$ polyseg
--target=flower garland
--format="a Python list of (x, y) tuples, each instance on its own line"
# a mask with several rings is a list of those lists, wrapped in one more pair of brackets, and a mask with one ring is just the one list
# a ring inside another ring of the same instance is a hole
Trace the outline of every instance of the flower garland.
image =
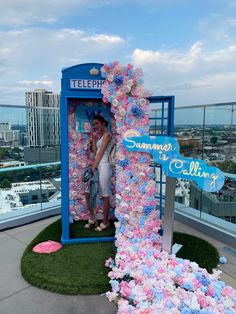
[(142, 71), (129, 64), (125, 68), (117, 62), (112, 62), (103, 66), (101, 70), (102, 75), (105, 80), (102, 89), (104, 103), (111, 103), (111, 110), (115, 117), (117, 132), (116, 177), (116, 206), (115, 215), (118, 220), (116, 224), (116, 242), (117, 252), (115, 260), (110, 259), (106, 261), (106, 266), (112, 269), (109, 274), (112, 291), (107, 293), (108, 300), (118, 302), (118, 314), (152, 314), (156, 313), (209, 314), (225, 313), (230, 314), (236, 313), (236, 291), (219, 280), (220, 271), (215, 271), (211, 274), (199, 267), (196, 263), (178, 258), (161, 250), (161, 238), (158, 234), (161, 224), (159, 213), (155, 208), (156, 202), (154, 196), (156, 192), (153, 170), (149, 167), (150, 159), (149, 155), (138, 152), (134, 153), (126, 151), (122, 145), (122, 138), (127, 130), (134, 129), (139, 135), (147, 135), (149, 130), (149, 103), (146, 97), (150, 95), (143, 87)]

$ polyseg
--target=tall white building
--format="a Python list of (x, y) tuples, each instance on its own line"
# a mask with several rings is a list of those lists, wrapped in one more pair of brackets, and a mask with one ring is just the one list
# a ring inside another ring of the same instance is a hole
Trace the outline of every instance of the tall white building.
[(50, 146), (59, 145), (60, 141), (59, 109), (60, 95), (52, 92), (47, 91), (44, 89), (35, 89), (34, 91), (25, 93), (26, 110), (27, 128), (27, 145), (32, 147), (43, 146)]
[(19, 130), (12, 130), (10, 122), (0, 122), (0, 141), (1, 145), (16, 145), (16, 147), (19, 143), (20, 137)]

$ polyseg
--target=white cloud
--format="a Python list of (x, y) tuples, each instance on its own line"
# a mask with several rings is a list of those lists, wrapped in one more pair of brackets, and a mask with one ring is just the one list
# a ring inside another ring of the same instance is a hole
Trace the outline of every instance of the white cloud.
[(33, 0), (1, 0), (0, 21), (0, 25), (16, 26), (33, 25), (36, 23), (43, 23), (52, 24), (64, 18), (75, 15), (87, 14), (91, 10), (106, 6), (110, 6), (112, 10), (116, 6), (125, 5), (138, 5), (151, 12), (159, 10), (163, 7), (177, 5), (189, 1), (187, 0), (118, 0), (67, 0), (39, 0), (41, 1)]
[(101, 34), (97, 34), (99, 35), (96, 35), (84, 37), (81, 40), (85, 42), (93, 42), (104, 45), (111, 44), (118, 44), (126, 42), (120, 36), (116, 36)]
[(24, 81), (19, 81), (19, 84), (22, 86), (26, 86), (28, 88), (30, 86), (43, 86), (52, 87), (53, 85), (53, 81), (41, 80), (33, 80), (35, 81), (29, 80), (22, 80)]
[(236, 46), (229, 46), (225, 48), (209, 52), (202, 42), (197, 42), (185, 52), (181, 51), (158, 51), (135, 49), (131, 56), (132, 61), (135, 65), (143, 68), (146, 77), (145, 81), (147, 86), (152, 89), (154, 94), (175, 94), (176, 98), (177, 104), (192, 104), (208, 102), (233, 101), (235, 97), (236, 67)]
[(234, 17), (233, 10), (230, 10), (233, 12), (230, 14), (224, 14), (219, 13), (211, 14), (203, 19), (199, 20), (197, 28), (200, 31), (202, 39), (208, 41), (209, 45), (217, 45), (221, 46), (225, 43), (234, 42), (236, 38), (235, 29), (236, 24), (236, 20)]
[(236, 26), (236, 19), (228, 19), (226, 22), (230, 25), (228, 26), (234, 26), (232, 27)]
[(95, 1), (91, 0), (43, 0), (39, 1), (33, 0), (1, 0), (0, 20), (0, 24), (4, 25), (15, 26), (24, 25), (28, 25), (36, 23), (53, 23), (59, 20), (60, 18), (65, 17), (76, 12), (82, 14), (86, 10), (98, 7), (99, 6), (106, 5), (108, 1), (100, 0)]
[(55, 32), (55, 37), (59, 40), (64, 40), (67, 38), (79, 40), (88, 43), (94, 43), (104, 45), (125, 43), (124, 39), (117, 35), (101, 34), (93, 34), (91, 35), (81, 30), (72, 28), (66, 28), (59, 30), (56, 34)]
[(190, 68), (193, 68), (198, 58), (200, 57), (202, 49), (202, 42), (196, 42), (189, 50), (186, 54), (180, 53), (176, 51), (170, 52), (164, 52), (148, 50), (135, 49), (132, 55), (132, 59), (134, 63), (139, 65), (152, 64), (164, 66), (167, 70), (176, 70), (181, 72), (185, 72), (190, 70)]
[(0, 90), (0, 103), (8, 103), (14, 100), (18, 103), (24, 102), (24, 91), (41, 87), (52, 90), (56, 92), (60, 92), (60, 79), (62, 66), (63, 67), (86, 62), (103, 62), (110, 61), (110, 56), (114, 55), (117, 59), (126, 45), (126, 40), (118, 35), (105, 33), (95, 33), (73, 28), (54, 29), (36, 28), (23, 28), (23, 29), (4, 31), (0, 32), (0, 40), (1, 44), (0, 55), (0, 86), (5, 88)]

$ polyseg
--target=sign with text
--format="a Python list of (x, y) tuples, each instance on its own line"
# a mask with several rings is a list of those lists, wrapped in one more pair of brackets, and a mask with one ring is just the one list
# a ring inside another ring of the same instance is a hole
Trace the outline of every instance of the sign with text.
[(101, 89), (104, 82), (104, 80), (100, 80), (86, 79), (70, 79), (70, 89), (90, 89), (94, 90)]
[(125, 134), (122, 140), (124, 147), (129, 151), (136, 151), (145, 152), (151, 154), (156, 162), (162, 165), (164, 171), (167, 176), (191, 180), (195, 181), (201, 189), (210, 192), (214, 192), (221, 189), (224, 184), (224, 176), (222, 171), (215, 167), (206, 165), (206, 161), (182, 157), (179, 152), (179, 145), (177, 139), (165, 136), (140, 136), (137, 130), (128, 130)]

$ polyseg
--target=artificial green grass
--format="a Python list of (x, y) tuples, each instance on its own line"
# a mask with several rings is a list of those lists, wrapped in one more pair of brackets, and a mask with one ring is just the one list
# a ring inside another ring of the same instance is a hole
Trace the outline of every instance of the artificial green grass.
[[(96, 237), (100, 236), (109, 237), (113, 237), (115, 233), (115, 229), (114, 222), (111, 222), (109, 228), (106, 229), (101, 232), (101, 233), (94, 230), (94, 228), (86, 229), (83, 228), (86, 222), (78, 221), (79, 222), (74, 222), (74, 223), (70, 225), (70, 236), (71, 238), (86, 237)], [(102, 221), (99, 221), (99, 225), (101, 222)]]
[[(111, 256), (115, 256), (114, 243), (93, 243), (66, 245), (59, 251), (49, 254), (39, 254), (32, 252), (32, 248), (37, 244), (44, 241), (51, 240), (60, 242), (61, 232), (61, 222), (59, 219), (42, 231), (27, 247), (23, 255), (21, 263), (21, 272), (25, 280), (34, 286), (63, 294), (68, 294), (72, 295), (79, 294), (98, 294), (103, 293), (109, 290), (109, 281), (107, 276), (109, 269), (104, 266), (104, 262)], [(95, 231), (84, 230), (83, 226), (86, 222), (76, 222), (71, 228), (71, 233), (75, 235), (77, 233), (76, 229), (80, 230), (81, 236), (101, 236), (114, 235), (114, 228), (98, 233), (94, 235)]]
[[(114, 257), (115, 253), (115, 248), (113, 243), (90, 243), (67, 245), (57, 252), (49, 254), (39, 254), (32, 252), (32, 248), (37, 244), (44, 241), (51, 240), (60, 242), (61, 234), (61, 220), (58, 220), (46, 228), (29, 244), (24, 253), (21, 262), (21, 272), (25, 280), (34, 286), (63, 294), (67, 294), (71, 295), (82, 294), (87, 295), (104, 293), (110, 289), (108, 274), (109, 269), (104, 266), (105, 261), (110, 257)], [(174, 242), (183, 244), (183, 248), (178, 252), (177, 256), (197, 262), (201, 267), (206, 268), (210, 273), (217, 264), (219, 259), (218, 251), (212, 245), (205, 241), (196, 237), (187, 234), (179, 233), (174, 233)], [(79, 221), (71, 225), (71, 237), (113, 236), (115, 229), (113, 225), (108, 229), (98, 234), (94, 229), (83, 229), (84, 222)]]

